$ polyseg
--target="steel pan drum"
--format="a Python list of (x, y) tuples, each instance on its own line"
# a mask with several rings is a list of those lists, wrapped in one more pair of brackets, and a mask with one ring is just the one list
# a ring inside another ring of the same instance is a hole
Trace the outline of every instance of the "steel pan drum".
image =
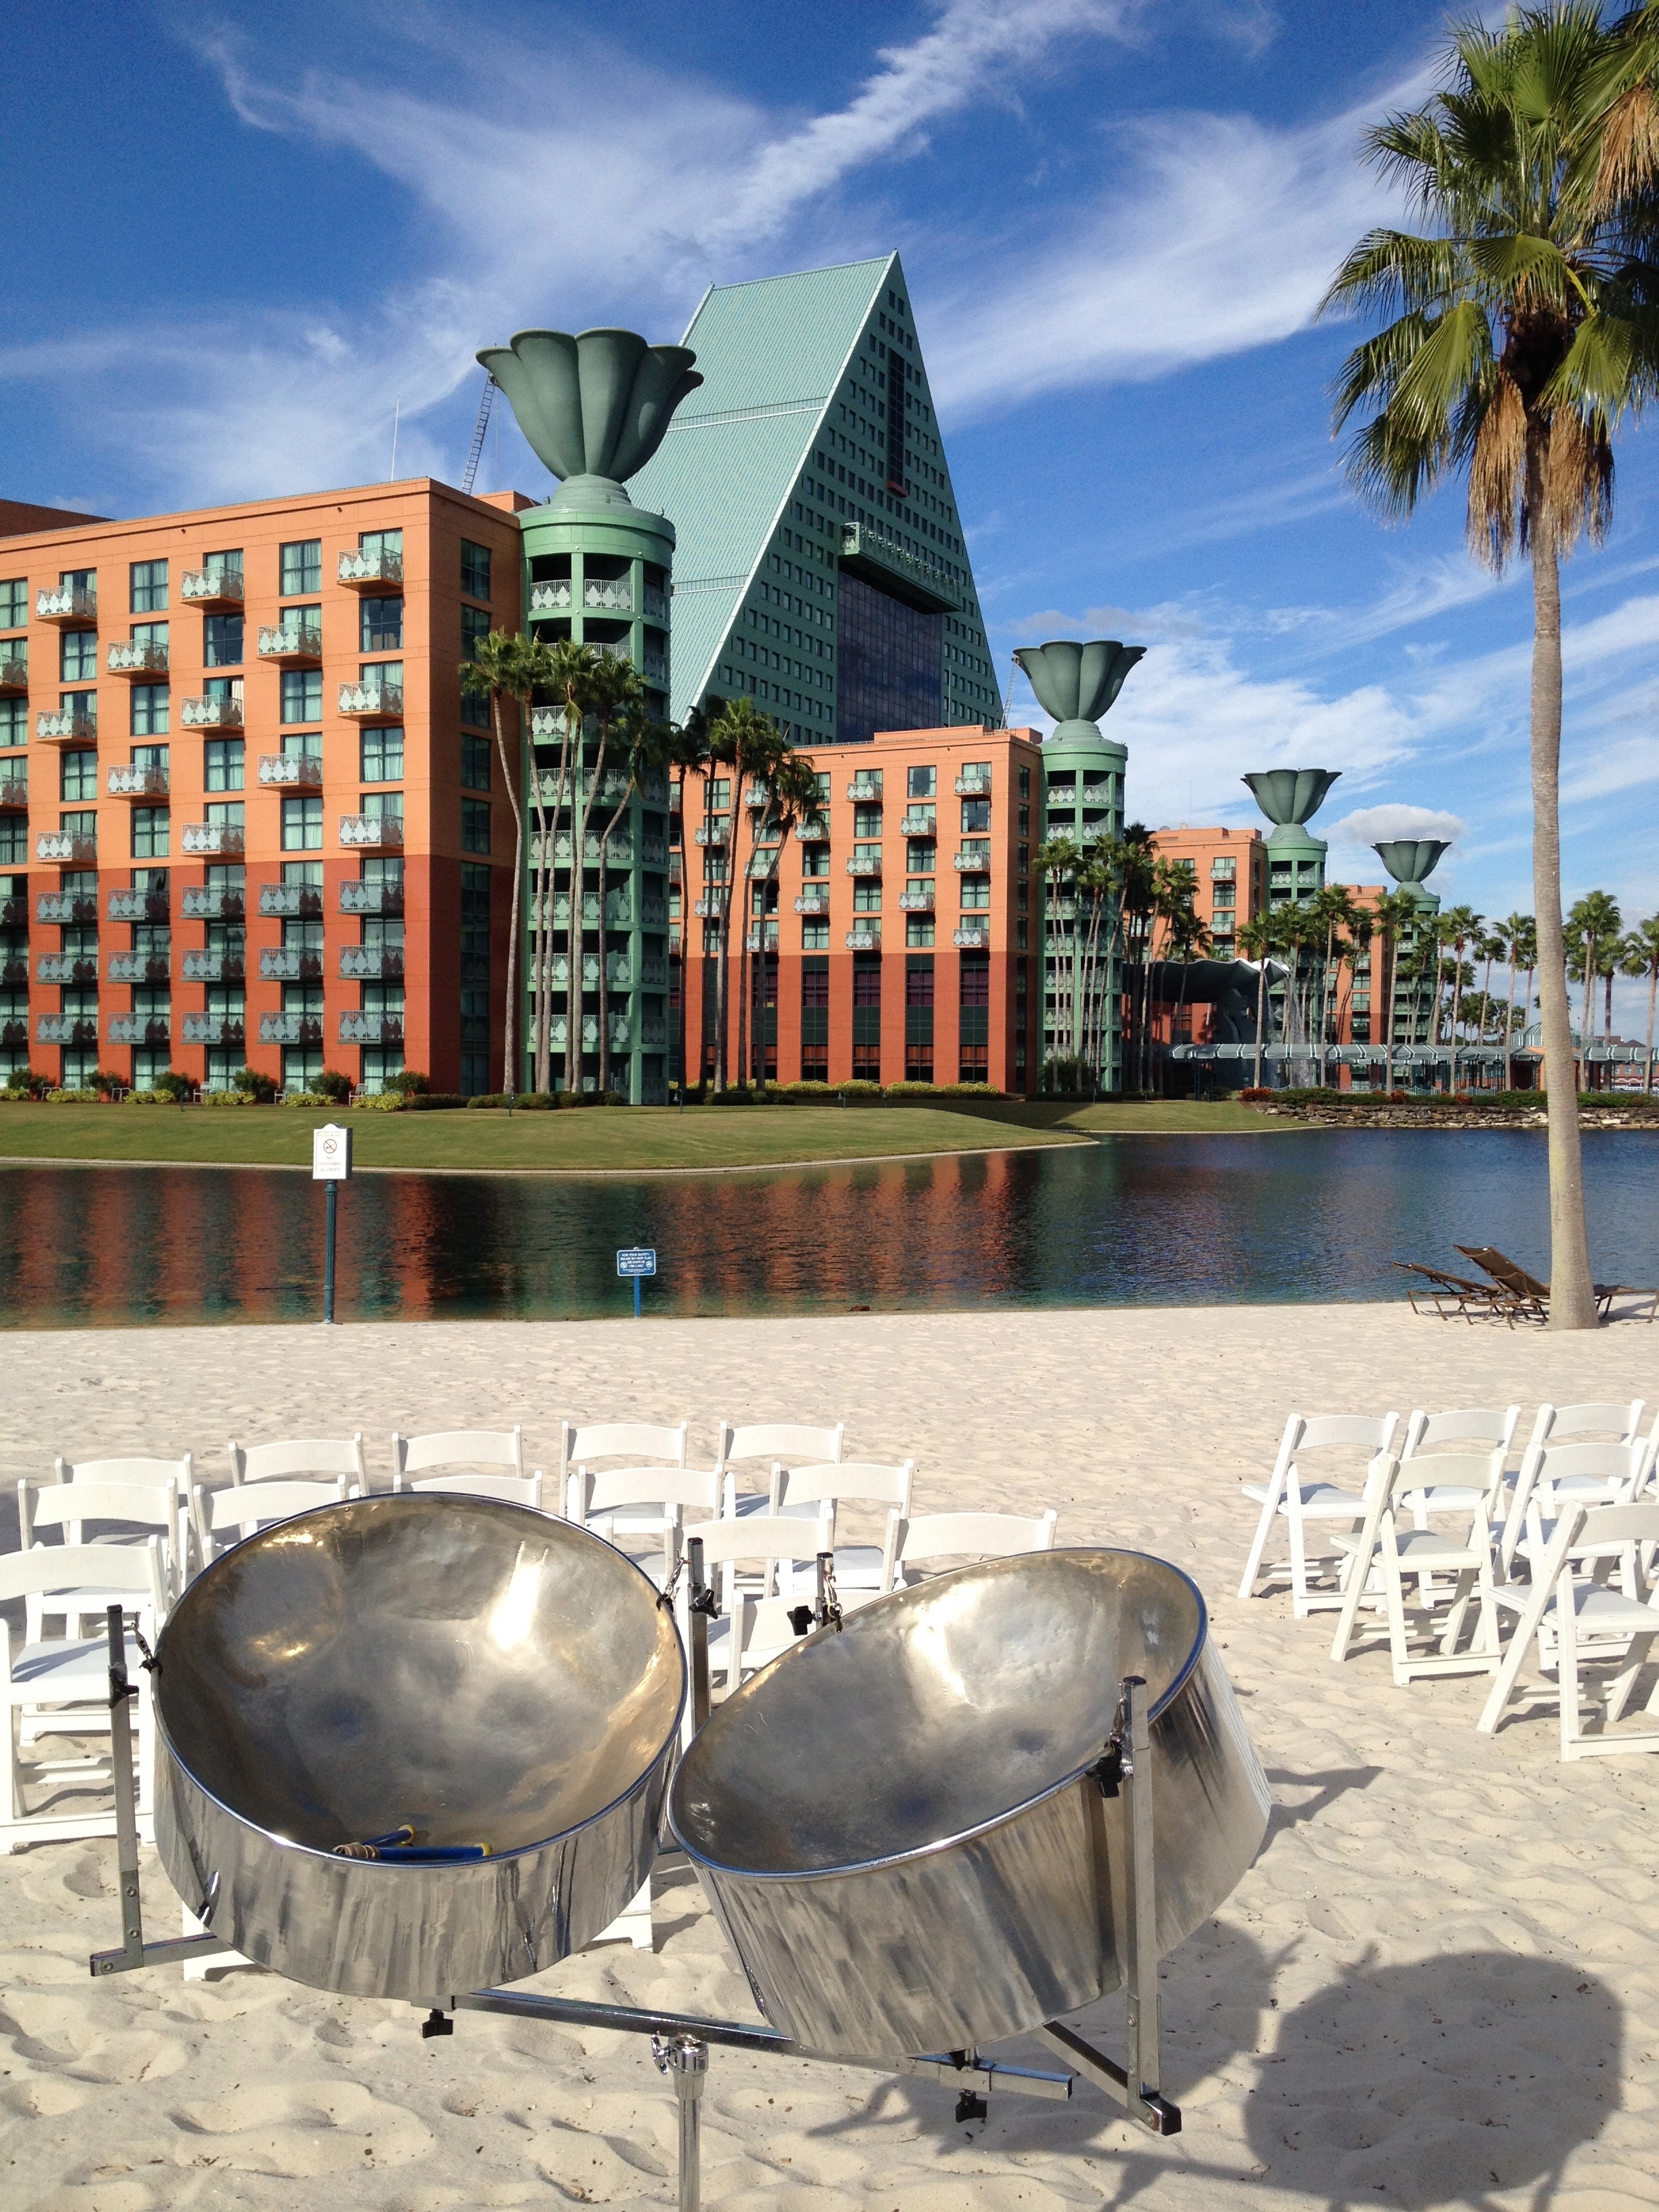
[(1164, 1561), (1120, 1550), (1079, 1549), (1031, 1554), (969, 1567), (878, 1601), (788, 1650), (719, 1708), (679, 1765), (669, 1812), (769, 2020), (807, 2047), (828, 2053), (926, 2052), (963, 2048), (1026, 2031), (1116, 1989), (1124, 1976), (1124, 1799), (1106, 1797), (1093, 1770), (1113, 1729), (1121, 1677), (1139, 1674), (1148, 1681), (1153, 1753), (1158, 1946), (1161, 1955), (1194, 1929), (1231, 1892), (1256, 1854), (1268, 1820), (1269, 1795), (1191, 1580)]
[[(592, 1940), (636, 1893), (653, 1864), (686, 1682), (681, 1644), (648, 1579), (620, 1553), (574, 1525), (519, 1506), (457, 1496), (400, 1494), (327, 1506), (270, 1528), (224, 1554), (188, 1588), (161, 1639), (155, 1701), (165, 1757), (157, 1791), (156, 1842), (172, 1882), (224, 1943), (285, 1975), (334, 1991), (429, 2001), (533, 1974)], [(336, 1845), (388, 1834), (407, 1823), (422, 1846), (489, 1845), (489, 1856), (441, 1865), (340, 1858)]]

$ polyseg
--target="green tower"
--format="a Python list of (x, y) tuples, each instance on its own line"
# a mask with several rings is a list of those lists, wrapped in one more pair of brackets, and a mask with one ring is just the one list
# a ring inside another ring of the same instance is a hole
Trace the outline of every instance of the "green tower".
[[(579, 334), (531, 330), (477, 356), (505, 394), (528, 441), (562, 486), (544, 505), (521, 513), (526, 630), (550, 641), (566, 638), (629, 661), (645, 680), (651, 714), (667, 717), (674, 526), (663, 516), (637, 508), (623, 486), (654, 453), (681, 399), (702, 382), (685, 348), (648, 345), (632, 331), (605, 329)], [(665, 774), (648, 771), (638, 782), (606, 848), (605, 911), (600, 915), (598, 832), (615, 817), (629, 782), (625, 766), (613, 757), (598, 779), (599, 735), (591, 723), (572, 756), (564, 805), (547, 825), (550, 854), (526, 838), (525, 1037), (534, 1036), (533, 921), (538, 899), (552, 892), (553, 949), (548, 976), (554, 1066), (562, 1070), (571, 1021), (581, 1022), (581, 1087), (592, 1091), (599, 1081), (601, 1008), (609, 1024), (611, 1082), (633, 1103), (665, 1103), (667, 1057), (669, 796)], [(535, 707), (526, 757), (526, 817), (533, 819), (535, 786), (545, 807), (557, 799), (556, 763), (564, 732), (562, 710)], [(589, 849), (578, 860), (574, 850), (589, 794), (593, 801)]]
[[(1066, 837), (1084, 849), (1121, 836), (1127, 749), (1103, 735), (1097, 719), (1109, 711), (1146, 648), (1104, 640), (1090, 641), (1055, 641), (1014, 653), (1040, 704), (1057, 722), (1043, 745), (1044, 838)], [(1085, 1047), (1082, 951), (1074, 901), (1064, 899), (1057, 922), (1045, 898), (1045, 1056), (1081, 1060)], [(1107, 1090), (1120, 1089), (1118, 961), (1113, 957), (1102, 982), (1103, 1018), (1098, 1020), (1100, 1074)]]
[(1430, 1010), (1423, 978), (1413, 972), (1402, 977), (1402, 968), (1416, 970), (1418, 956), (1431, 937), (1432, 919), (1441, 908), (1439, 895), (1425, 889), (1425, 881), (1449, 848), (1449, 841), (1403, 839), (1380, 842), (1373, 846), (1389, 876), (1416, 903), (1419, 918), (1416, 925), (1401, 931), (1395, 938), (1391, 988), (1394, 994), (1392, 1037), (1395, 1042), (1425, 1046), (1431, 1042)]
[[(1243, 779), (1273, 826), (1267, 842), (1269, 909), (1310, 902), (1324, 888), (1328, 843), (1310, 833), (1306, 825), (1323, 803), (1341, 771), (1284, 769), (1246, 775)], [(1273, 1016), (1269, 1034), (1285, 1036), (1286, 983), (1273, 985), (1268, 994)], [(1300, 963), (1304, 977), (1316, 955), (1304, 946)]]

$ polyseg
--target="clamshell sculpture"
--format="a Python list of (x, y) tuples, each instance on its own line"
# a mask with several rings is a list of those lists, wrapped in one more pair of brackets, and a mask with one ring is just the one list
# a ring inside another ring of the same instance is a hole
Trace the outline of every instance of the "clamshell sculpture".
[(1304, 826), (1319, 809), (1336, 781), (1340, 780), (1340, 771), (1284, 769), (1247, 775), (1242, 779), (1251, 791), (1264, 815), (1279, 829)]
[(1421, 886), (1449, 848), (1450, 840), (1404, 840), (1382, 842), (1373, 845), (1390, 878), (1407, 889), (1416, 889)]
[(1107, 639), (1090, 641), (1057, 641), (1016, 651), (1014, 657), (1026, 674), (1039, 703), (1057, 722), (1054, 738), (1097, 733), (1092, 726), (1113, 706), (1131, 670), (1144, 655), (1146, 648)]
[(600, 327), (574, 335), (552, 330), (527, 330), (516, 334), (508, 346), (483, 349), (477, 356), (505, 394), (526, 440), (552, 474), (564, 481), (556, 504), (627, 501), (620, 487), (656, 453), (678, 404), (704, 380), (693, 367), (696, 355), (682, 346), (649, 345), (638, 333)]

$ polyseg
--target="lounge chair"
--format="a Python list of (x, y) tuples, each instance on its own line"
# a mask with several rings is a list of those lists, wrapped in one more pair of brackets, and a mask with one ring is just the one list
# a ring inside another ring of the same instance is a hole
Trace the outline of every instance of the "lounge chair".
[(1425, 1279), (1407, 1286), (1407, 1296), (1414, 1312), (1431, 1311), (1442, 1318), (1462, 1316), (1472, 1323), (1475, 1319), (1504, 1317), (1513, 1328), (1516, 1300), (1498, 1285), (1462, 1278), (1425, 1265), (1396, 1261), (1391, 1264), (1404, 1272)]
[[(1462, 1254), (1479, 1266), (1502, 1288), (1510, 1293), (1528, 1318), (1547, 1320), (1550, 1288), (1494, 1248), (1456, 1248)], [(1651, 1323), (1659, 1307), (1659, 1289), (1613, 1284), (1592, 1284), (1599, 1318), (1607, 1320), (1615, 1298), (1626, 1297), (1648, 1300), (1647, 1320)]]

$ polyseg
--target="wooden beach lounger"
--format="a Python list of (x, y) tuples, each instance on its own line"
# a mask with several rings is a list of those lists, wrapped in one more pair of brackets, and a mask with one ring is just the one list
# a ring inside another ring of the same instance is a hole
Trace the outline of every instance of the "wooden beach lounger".
[[(1486, 1271), (1501, 1288), (1510, 1292), (1528, 1317), (1546, 1321), (1548, 1313), (1549, 1285), (1538, 1280), (1494, 1248), (1468, 1248), (1459, 1246), (1455, 1248)], [(1659, 1306), (1659, 1289), (1597, 1283), (1592, 1285), (1600, 1319), (1608, 1319), (1614, 1299), (1629, 1297), (1649, 1302), (1645, 1317), (1650, 1324)]]
[(1394, 1261), (1393, 1266), (1423, 1280), (1407, 1286), (1407, 1297), (1415, 1312), (1431, 1311), (1441, 1318), (1462, 1316), (1472, 1323), (1476, 1318), (1505, 1318), (1513, 1328), (1516, 1301), (1499, 1285), (1464, 1279), (1420, 1263)]

